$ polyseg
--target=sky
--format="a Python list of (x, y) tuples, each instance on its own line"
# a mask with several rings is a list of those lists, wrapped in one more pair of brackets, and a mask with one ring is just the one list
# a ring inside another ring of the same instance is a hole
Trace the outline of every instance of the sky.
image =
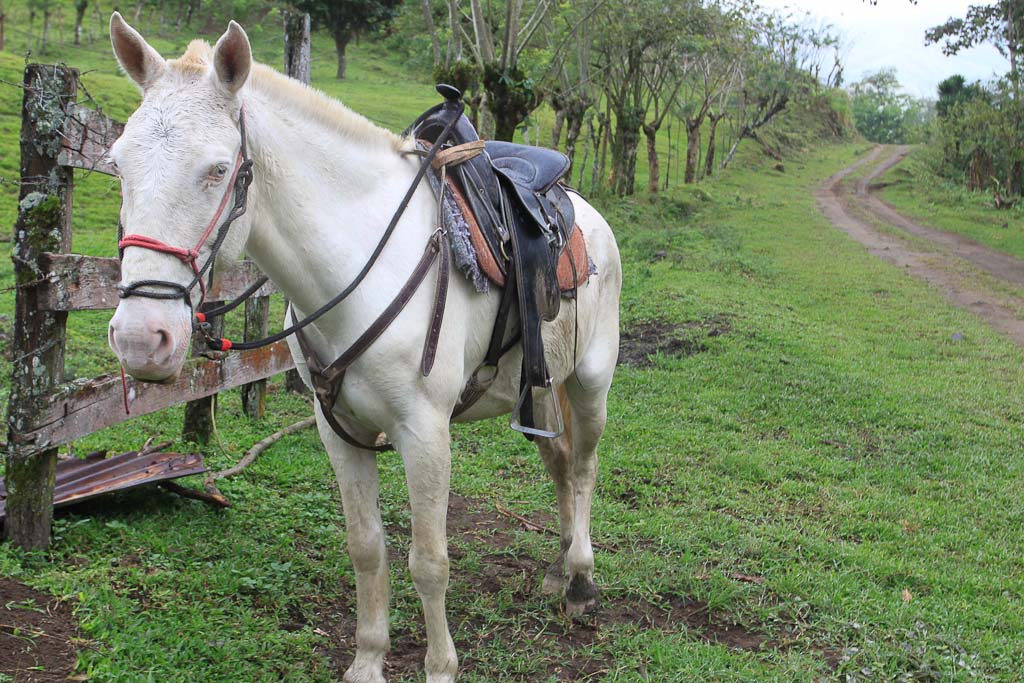
[(924, 31), (954, 16), (963, 17), (969, 4), (986, 4), (987, 0), (918, 0), (916, 6), (908, 0), (878, 0), (878, 5), (872, 5), (866, 0), (757, 0), (765, 8), (788, 10), (798, 17), (807, 13), (834, 26), (842, 39), (845, 68), (845, 82), (849, 84), (882, 68), (893, 67), (897, 70), (897, 77), (907, 93), (916, 97), (936, 98), (936, 85), (948, 76), (958, 73), (970, 80), (988, 80), (1009, 70), (1008, 62), (993, 48), (987, 45), (973, 48), (953, 57), (944, 56), (939, 45), (924, 46)]

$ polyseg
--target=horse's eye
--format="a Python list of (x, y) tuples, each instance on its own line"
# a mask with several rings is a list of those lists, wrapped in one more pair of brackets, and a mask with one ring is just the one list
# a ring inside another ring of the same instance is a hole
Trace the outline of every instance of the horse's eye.
[(222, 178), (226, 176), (228, 169), (226, 164), (221, 163), (216, 166), (214, 170), (214, 175), (218, 178)]

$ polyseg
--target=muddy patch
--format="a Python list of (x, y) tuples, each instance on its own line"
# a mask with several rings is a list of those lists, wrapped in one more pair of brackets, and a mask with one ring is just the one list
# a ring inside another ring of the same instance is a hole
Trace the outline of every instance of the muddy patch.
[(621, 332), (618, 363), (635, 367), (652, 367), (658, 356), (679, 357), (689, 356), (708, 351), (707, 340), (733, 331), (731, 317), (727, 314), (717, 314), (702, 319), (679, 323), (657, 320), (636, 323)]
[(80, 642), (77, 627), (69, 606), (53, 597), (34, 590), (10, 579), (0, 578), (0, 682), (9, 680), (13, 683), (53, 683), (65, 681), (74, 671)]
[[(501, 681), (571, 681), (595, 679), (614, 668), (614, 653), (609, 649), (624, 629), (678, 634), (691, 639), (747, 651), (779, 647), (791, 632), (777, 624), (740, 624), (702, 602), (677, 594), (637, 595), (624, 591), (604, 591), (599, 610), (582, 622), (572, 622), (562, 613), (560, 598), (542, 595), (539, 584), (547, 563), (515, 548), (515, 538), (525, 530), (547, 534), (515, 518), (497, 512), (491, 503), (452, 495), (449, 513), (451, 572), (448, 613), (462, 672), (474, 672), (483, 679), (494, 680), (496, 663), (485, 658), (498, 646), (505, 651), (518, 653), (533, 669), (519, 673), (502, 669)], [(421, 680), (426, 644), (417, 602), (415, 618), (398, 620), (391, 624), (391, 648), (386, 661), (386, 674), (391, 681)], [(314, 618), (319, 632), (331, 641), (325, 651), (339, 679), (354, 657), (355, 599), (349, 598), (321, 605)], [(548, 531), (557, 527), (552, 517), (530, 515), (529, 522)], [(395, 544), (407, 546), (407, 529), (399, 526), (389, 529), (389, 542), (396, 534)], [(461, 559), (470, 549), (480, 562), (471, 571)], [(467, 592), (493, 607), (476, 608), (465, 600)], [(550, 547), (554, 553), (558, 542), (552, 535)], [(404, 555), (392, 562), (406, 563)]]

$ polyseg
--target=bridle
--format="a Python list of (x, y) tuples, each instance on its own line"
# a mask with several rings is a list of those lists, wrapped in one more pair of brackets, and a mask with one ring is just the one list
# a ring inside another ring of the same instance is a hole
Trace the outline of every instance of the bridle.
[[(217, 256), (232, 223), (246, 212), (248, 190), (253, 178), (253, 161), (248, 157), (244, 110), (244, 106), (239, 113), (240, 146), (229, 186), (225, 191), (217, 210), (194, 247), (186, 248), (170, 245), (152, 237), (133, 233), (125, 234), (122, 222), (118, 224), (118, 238), (119, 258), (123, 260), (124, 250), (129, 247), (143, 248), (173, 256), (193, 269), (193, 279), (188, 285), (166, 280), (139, 280), (117, 287), (120, 298), (138, 297), (165, 300), (182, 299), (193, 313), (194, 324), (205, 322), (205, 317), (199, 310), (206, 298), (208, 284), (212, 283), (213, 267)], [(216, 229), (216, 234), (210, 247), (210, 255), (200, 267), (198, 261), (199, 253)], [(200, 288), (200, 301), (194, 306), (191, 297), (191, 291), (197, 284)], [(226, 218), (221, 222), (222, 217), (233, 194), (234, 202)]]
[[(364, 280), (385, 248), (416, 191), (442, 146), (450, 137), (464, 107), (460, 100), (454, 116), (427, 150), (418, 149), (403, 152), (423, 156), (419, 169), (366, 263), (350, 283), (317, 310), (282, 330), (258, 340), (235, 343), (229, 339), (212, 336), (208, 320), (225, 314), (243, 303), (267, 281), (266, 277), (259, 279), (234, 300), (210, 310), (199, 310), (206, 298), (207, 286), (203, 276), (212, 277), (212, 267), (232, 222), (245, 213), (248, 188), (253, 179), (252, 160), (248, 158), (244, 113), (244, 108), (239, 111), (240, 148), (231, 183), (211, 221), (195, 246), (189, 249), (169, 245), (154, 238), (135, 234), (123, 234), (123, 228), (119, 221), (119, 256), (127, 246), (144, 248), (173, 256), (192, 268), (195, 277), (187, 286), (172, 281), (140, 280), (118, 288), (121, 299), (133, 296), (164, 300), (183, 299), (192, 312), (193, 329), (203, 335), (210, 350), (219, 351), (256, 349), (274, 343), (294, 334), (307, 360), (316, 394), (328, 423), (344, 440), (358, 447), (376, 451), (393, 450), (391, 444), (367, 446), (358, 442), (332, 413), (346, 370), (394, 320), (413, 296), (436, 260), (441, 259), (434, 306), (421, 360), (422, 374), (428, 376), (433, 365), (446, 300), (449, 259), (442, 218), (443, 192), (438, 198), (439, 216), (437, 229), (432, 233), (420, 261), (396, 297), (361, 336), (331, 364), (320, 363), (303, 335), (303, 330), (344, 301)], [(199, 252), (216, 228), (217, 233), (211, 246), (210, 256), (202, 266), (198, 265)], [(127, 380), (122, 366), (121, 373), (126, 413), (129, 413)], [(200, 304), (194, 307), (189, 292), (198, 284), (201, 290)], [(234, 204), (226, 219), (217, 227), (233, 190)]]

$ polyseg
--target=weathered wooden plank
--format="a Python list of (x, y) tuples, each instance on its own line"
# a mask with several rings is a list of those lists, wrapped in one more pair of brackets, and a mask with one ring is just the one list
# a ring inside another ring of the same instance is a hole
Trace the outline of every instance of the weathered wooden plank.
[[(208, 444), (213, 435), (215, 424), (215, 411), (216, 407), (214, 394), (189, 400), (185, 406), (182, 433), (182, 438), (186, 441), (202, 445)], [(191, 354), (195, 357), (202, 357), (203, 349), (207, 348), (203, 333), (197, 330), (192, 335)], [(220, 316), (209, 321), (208, 333), (211, 337), (220, 338), (224, 336), (225, 322), (224, 316)], [(206, 303), (201, 310), (208, 311), (222, 306), (225, 302), (214, 300)]]
[(60, 149), (60, 134), (77, 91), (78, 71), (62, 66), (31, 64), (25, 68), (20, 142), (21, 154), (19, 202), (12, 257), (16, 284), (14, 332), (10, 350), (12, 375), (7, 417), (8, 447), (5, 471), (6, 487), (9, 492), (5, 536), (24, 550), (44, 550), (49, 547), (57, 450), (45, 444), (23, 444), (12, 438), (32, 420), (55, 387), (64, 381), (66, 313), (40, 308), (37, 288), (32, 286), (43, 274), (38, 262), (42, 253), (66, 251), (71, 245), (71, 209), (73, 197), (73, 172), (58, 165), (56, 157)]
[[(38, 286), (37, 293), (38, 305), (42, 310), (59, 311), (112, 309), (117, 306), (119, 299), (116, 287), (120, 279), (119, 261), (115, 258), (105, 258), (71, 254), (45, 253), (41, 261), (45, 281)], [(238, 296), (263, 274), (251, 261), (220, 264), (213, 288), (208, 293), (208, 299), (232, 300)], [(277, 291), (272, 283), (268, 282), (253, 296), (267, 296)]]
[[(269, 330), (269, 307), (270, 301), (268, 297), (253, 298), (248, 300), (245, 305), (244, 341), (254, 341), (265, 337)], [(266, 380), (261, 380), (250, 384), (242, 385), (241, 394), (243, 412), (252, 419), (263, 419), (266, 407)]]
[[(127, 383), (132, 417), (148, 414), (189, 400), (193, 400), (277, 374), (294, 367), (285, 341), (273, 345), (252, 351), (230, 352), (219, 360), (190, 359), (177, 379), (173, 383), (161, 384), (140, 382), (128, 377)], [(47, 448), (64, 444), (125, 420), (121, 376), (107, 376), (72, 383), (53, 396), (48, 404), (18, 433), (11, 435), (11, 442), (36, 448)]]
[(124, 124), (114, 120), (101, 113), (83, 106), (75, 106), (66, 120), (61, 151), (57, 158), (57, 163), (62, 166), (86, 169), (112, 175), (118, 175), (117, 169), (107, 160), (109, 147), (122, 135)]

